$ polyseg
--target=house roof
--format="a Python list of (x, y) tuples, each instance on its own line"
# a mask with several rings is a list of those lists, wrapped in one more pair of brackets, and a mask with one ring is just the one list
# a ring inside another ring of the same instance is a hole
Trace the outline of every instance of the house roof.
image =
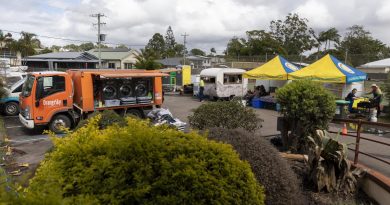
[[(122, 49), (114, 48), (116, 49), (105, 48), (103, 49), (101, 49), (101, 59), (106, 60), (121, 60), (135, 53), (135, 50), (127, 49), (126, 48)], [(98, 49), (93, 49), (88, 51), (88, 53), (89, 53), (97, 57), (98, 57)]]
[(390, 67), (390, 58), (386, 58), (388, 59), (384, 59), (380, 60), (367, 63), (360, 66), (358, 67), (361, 68), (386, 68)]
[(76, 60), (74, 59), (83, 60), (97, 60), (97, 58), (93, 55), (90, 54), (86, 52), (52, 52), (54, 53), (49, 53), (36, 55), (32, 56), (28, 56), (27, 59), (32, 59), (30, 60), (39, 59), (45, 59), (49, 60), (52, 59), (56, 59), (61, 60), (59, 59), (66, 60), (64, 59), (71, 60)]
[[(183, 57), (174, 57), (170, 58), (167, 58), (158, 60), (156, 61), (166, 66), (174, 66), (181, 65), (181, 61), (183, 60)], [(210, 57), (200, 56), (187, 56), (186, 59), (192, 61), (202, 61), (206, 59), (210, 59)]]

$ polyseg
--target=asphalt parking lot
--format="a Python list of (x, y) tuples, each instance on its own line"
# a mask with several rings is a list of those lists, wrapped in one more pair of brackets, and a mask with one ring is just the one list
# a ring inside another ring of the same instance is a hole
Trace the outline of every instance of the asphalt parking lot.
[[(43, 158), (45, 154), (52, 146), (51, 140), (48, 135), (41, 133), (48, 128), (42, 127), (35, 130), (25, 129), (20, 122), (18, 117), (8, 117), (4, 116), (4, 122), (8, 139), (11, 145), (16, 151), (14, 158), (16, 163), (29, 163), (31, 167), (36, 167)], [(170, 110), (174, 117), (178, 118), (183, 121), (188, 123), (188, 116), (193, 112), (191, 111), (202, 104), (195, 98), (188, 96), (166, 96), (163, 107)], [(261, 118), (264, 119), (260, 133), (263, 137), (274, 136), (280, 134), (276, 130), (278, 113), (272, 110), (260, 109), (255, 109), (255, 113)], [(384, 160), (390, 159), (390, 150), (385, 146), (366, 141), (361, 141), (360, 146), (361, 151), (372, 154)], [(390, 169), (383, 163), (363, 155), (359, 155), (359, 162), (375, 169), (388, 176), (390, 176)], [(390, 143), (390, 132), (381, 136), (369, 134), (364, 134), (363, 136), (385, 142)], [(354, 148), (354, 143), (355, 139), (351, 137), (346, 137), (340, 136), (340, 140), (349, 144), (349, 147)], [(348, 157), (352, 160), (354, 156), (353, 152), (349, 150)], [(333, 131), (340, 131), (340, 126), (334, 126)]]

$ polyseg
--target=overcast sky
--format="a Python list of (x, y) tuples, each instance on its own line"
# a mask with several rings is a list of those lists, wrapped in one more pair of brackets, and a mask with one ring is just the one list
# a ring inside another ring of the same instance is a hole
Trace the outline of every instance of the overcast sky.
[[(317, 31), (325, 30), (330, 27), (335, 27), (344, 35), (345, 28), (355, 24), (364, 25), (375, 37), (390, 45), (390, 0), (251, 0), (65, 0), (0, 0), (0, 29), (15, 31), (27, 31), (43, 36), (50, 36), (91, 41), (95, 41), (97, 29), (92, 24), (97, 20), (89, 15), (100, 12), (107, 16), (102, 20), (107, 23), (102, 30), (107, 36), (107, 42), (128, 44), (137, 49), (141, 45), (145, 45), (152, 35), (157, 32), (165, 34), (167, 27), (171, 24), (177, 41), (182, 43), (183, 39), (181, 35), (185, 32), (189, 33), (188, 42), (188, 48), (200, 48), (208, 52), (214, 46), (220, 54), (225, 48), (228, 40), (234, 36), (244, 36), (247, 30), (261, 29), (268, 30), (270, 20), (282, 19), (290, 12), (298, 13), (302, 17), (309, 19), (309, 25)], [(70, 42), (39, 37), (46, 47), (54, 44), (61, 45), (78, 42)]]

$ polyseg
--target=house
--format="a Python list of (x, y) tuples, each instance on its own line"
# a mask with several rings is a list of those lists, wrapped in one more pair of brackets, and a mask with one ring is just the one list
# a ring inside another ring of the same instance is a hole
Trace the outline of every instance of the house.
[(36, 55), (27, 57), (22, 60), (23, 65), (28, 66), (29, 70), (35, 71), (48, 70), (56, 70), (77, 69), (96, 68), (98, 63), (98, 58), (91, 54), (87, 52), (57, 52), (55, 53), (49, 53)]
[[(191, 65), (192, 69), (202, 69), (211, 67), (211, 59), (210, 57), (200, 56), (188, 56), (185, 58), (187, 66), (188, 64)], [(166, 68), (173, 67), (175, 67), (179, 66), (183, 64), (184, 58), (182, 57), (175, 57), (171, 58), (167, 58), (158, 60), (156, 61), (160, 63)]]
[[(101, 51), (102, 67), (104, 68), (119, 69), (130, 69), (134, 68), (134, 66), (137, 60), (136, 59), (137, 51), (131, 49), (125, 48), (102, 48)], [(93, 49), (88, 51), (88, 53), (93, 55), (98, 58), (99, 54), (98, 49)]]
[(386, 58), (388, 59), (384, 59), (367, 63), (357, 67), (359, 69), (367, 74), (368, 79), (374, 79), (376, 80), (387, 79), (387, 74), (390, 70), (390, 58)]

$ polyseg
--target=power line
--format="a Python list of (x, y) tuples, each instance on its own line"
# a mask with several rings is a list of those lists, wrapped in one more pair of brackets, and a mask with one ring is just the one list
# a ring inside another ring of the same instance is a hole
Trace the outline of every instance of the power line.
[[(74, 39), (59, 37), (50, 36), (44, 35), (40, 35), (36, 34), (37, 37), (44, 38), (59, 40), (61, 40), (71, 42), (89, 43), (95, 43), (94, 41), (86, 40)], [(111, 45), (117, 45), (115, 46), (124, 45), (130, 47), (143, 47), (146, 45), (142, 44), (131, 44), (119, 43), (107, 42), (102, 44)], [(20, 34), (25, 31), (11, 31), (13, 30), (0, 29), (1, 30), (10, 33)], [(29, 33), (33, 33), (31, 32), (26, 32)]]

